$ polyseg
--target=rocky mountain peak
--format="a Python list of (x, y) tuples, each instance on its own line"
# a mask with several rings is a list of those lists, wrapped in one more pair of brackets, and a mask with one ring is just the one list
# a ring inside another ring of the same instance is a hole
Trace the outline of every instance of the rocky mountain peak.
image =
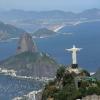
[(17, 50), (17, 54), (19, 54), (23, 52), (37, 52), (37, 48), (33, 40), (32, 41), (32, 36), (30, 34), (26, 33), (22, 34), (19, 40)]

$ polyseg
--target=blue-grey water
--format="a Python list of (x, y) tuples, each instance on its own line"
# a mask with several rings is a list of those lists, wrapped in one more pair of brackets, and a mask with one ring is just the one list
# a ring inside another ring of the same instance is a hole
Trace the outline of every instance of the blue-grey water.
[(82, 36), (83, 37), (79, 36), (75, 36), (75, 34), (71, 34), (73, 35), (61, 35), (54, 37), (44, 39), (40, 39), (36, 40), (36, 42), (40, 51), (46, 52), (48, 53), (58, 61), (59, 63), (64, 64), (66, 65), (71, 64), (71, 53), (70, 53), (66, 51), (65, 52), (65, 48), (71, 48), (75, 43), (76, 47), (84, 48), (79, 52), (78, 53), (78, 62), (79, 66), (84, 68), (89, 71), (93, 71), (93, 72), (97, 70), (100, 66), (100, 44), (99, 44), (100, 42), (99, 37), (97, 38), (90, 36), (92, 37)]
[[(71, 53), (70, 53), (66, 51), (65, 52), (65, 48), (71, 48), (74, 43), (77, 46), (75, 47), (79, 47), (84, 48), (79, 52), (78, 53), (78, 64), (82, 67), (88, 70), (89, 71), (93, 71), (93, 72), (97, 70), (100, 66), (100, 61), (99, 63), (100, 57), (100, 46), (99, 42), (100, 44), (99, 36), (95, 38), (94, 36), (88, 37), (90, 36), (82, 36), (81, 38), (81, 35), (77, 36), (75, 34), (69, 35), (61, 35), (63, 34), (60, 35), (47, 38), (35, 39), (35, 41), (37, 45), (39, 51), (42, 52), (48, 53), (49, 55), (55, 59), (58, 63), (67, 65), (70, 64), (71, 64)], [(14, 41), (6, 42), (0, 42), (0, 60), (4, 59), (10, 56), (15, 54), (16, 53), (16, 49), (18, 40), (12, 40)]]
[(41, 83), (37, 81), (38, 82), (34, 81), (25, 79), (17, 79), (13, 77), (5, 75), (1, 75), (0, 73), (0, 100), (11, 100), (16, 97), (18, 96), (22, 96), (25, 95), (34, 90), (37, 90), (41, 88), (42, 87), (42, 83)]

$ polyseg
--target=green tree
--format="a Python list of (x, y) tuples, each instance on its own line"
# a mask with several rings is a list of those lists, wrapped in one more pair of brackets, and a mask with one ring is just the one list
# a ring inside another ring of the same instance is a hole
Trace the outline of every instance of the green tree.
[(59, 82), (63, 76), (63, 75), (65, 71), (65, 67), (63, 66), (61, 66), (57, 71), (56, 77)]

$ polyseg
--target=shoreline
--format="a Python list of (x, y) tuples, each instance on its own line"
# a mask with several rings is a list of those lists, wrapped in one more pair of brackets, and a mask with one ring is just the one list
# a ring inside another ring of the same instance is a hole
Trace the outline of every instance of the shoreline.
[[(44, 84), (48, 82), (50, 79), (51, 81), (51, 78), (41, 77), (43, 78), (36, 77), (36, 78), (24, 76), (20, 76), (16, 75), (16, 71), (12, 70), (9, 70), (0, 68), (0, 74), (3, 75), (13, 77), (19, 79), (28, 79), (35, 80), (40, 82), (44, 82)], [(16, 97), (15, 97), (11, 100), (21, 100), (25, 98), (29, 100), (42, 100), (38, 98), (42, 98), (42, 94), (43, 88), (42, 86), (39, 90), (34, 90), (24, 95)], [(53, 81), (53, 78), (52, 79)]]
[[(11, 100), (20, 100), (25, 99), (30, 100), (41, 100), (42, 96), (42, 93), (43, 89), (41, 89), (37, 91), (32, 91), (25, 95), (16, 97)], [(39, 99), (37, 99), (37, 98), (38, 98)]]
[(9, 76), (14, 77), (20, 79), (29, 79), (38, 81), (47, 83), (48, 81), (53, 80), (55, 79), (53, 78), (43, 77), (39, 77), (25, 76), (21, 76), (16, 74), (17, 71), (13, 70), (14, 69), (9, 70), (0, 68), (0, 74)]

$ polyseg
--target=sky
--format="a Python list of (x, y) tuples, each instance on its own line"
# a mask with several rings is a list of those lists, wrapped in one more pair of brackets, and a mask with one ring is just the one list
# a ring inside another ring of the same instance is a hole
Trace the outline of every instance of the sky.
[(41, 11), (56, 10), (71, 11), (78, 12), (85, 11), (83, 10), (94, 8), (100, 8), (100, 0), (0, 0), (0, 9), (8, 10), (11, 9), (19, 9), (26, 10), (37, 11)]

